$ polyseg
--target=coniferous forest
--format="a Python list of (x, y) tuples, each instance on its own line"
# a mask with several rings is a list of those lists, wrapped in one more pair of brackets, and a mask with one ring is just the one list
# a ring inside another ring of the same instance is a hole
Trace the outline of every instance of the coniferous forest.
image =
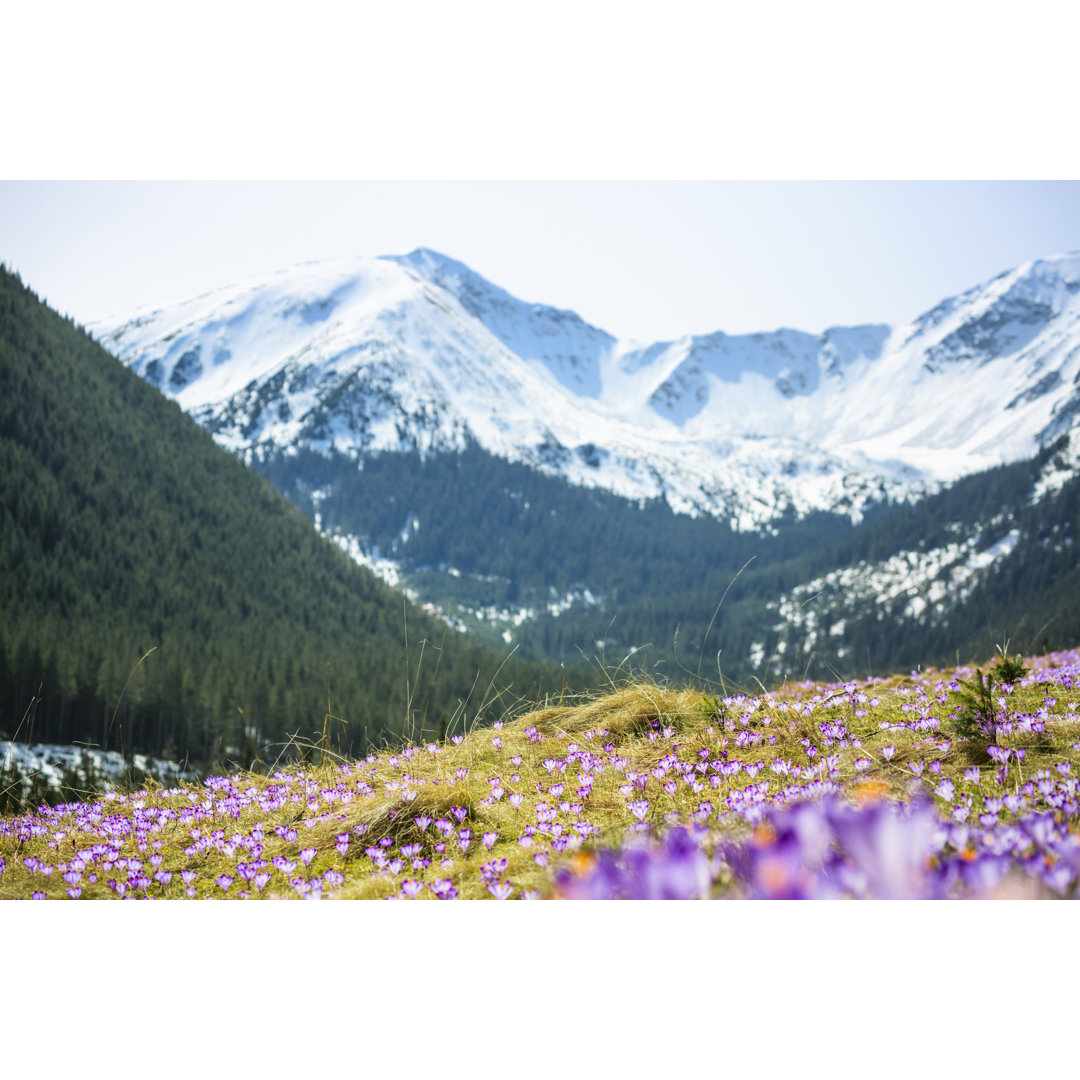
[(0, 737), (143, 751), (204, 766), (223, 761), (273, 760), (292, 735), (356, 753), (402, 735), (433, 737), (475, 720), (485, 704), (493, 711), (562, 687), (565, 673), (481, 647), (410, 605), (321, 536), (270, 484), (216, 445), (179, 407), (121, 365), (80, 328), (49, 309), (15, 275), (0, 267)]
[[(914, 504), (874, 506), (857, 525), (840, 513), (783, 519), (765, 532), (739, 532), (712, 518), (675, 513), (662, 499), (640, 505), (499, 459), (473, 445), (460, 454), (384, 453), (367, 458), (360, 469), (346, 456), (306, 451), (257, 459), (253, 465), (311, 518), (318, 513), (324, 529), (358, 537), (367, 548), (398, 561), (412, 583), (446, 606), (475, 604), (478, 596), (495, 607), (533, 606), (539, 616), (513, 628), (523, 656), (567, 662), (598, 651), (600, 641), (613, 668), (630, 648), (648, 646), (635, 655), (677, 678), (721, 673), (736, 686), (760, 678), (814, 674), (842, 677), (985, 657), (1007, 638), (1024, 650), (1062, 648), (1080, 641), (1080, 572), (1072, 546), (1080, 521), (1080, 479), (1071, 479), (1055, 494), (1033, 502), (1032, 489), (1061, 443), (1030, 459), (973, 474)], [(976, 579), (969, 597), (942, 616), (911, 617), (904, 594), (891, 603), (856, 603), (853, 597), (810, 600), (822, 610), (827, 644), (808, 649), (795, 640), (769, 672), (748, 662), (754, 642), (770, 651), (786, 635), (776, 603), (799, 586), (838, 569), (881, 562), (903, 552), (926, 553), (960, 540), (972, 540), (977, 551), (990, 547), (1013, 529), (1021, 534), (1013, 551)], [(543, 612), (548, 598), (587, 588), (600, 599), (593, 605), (576, 603), (556, 616)]]

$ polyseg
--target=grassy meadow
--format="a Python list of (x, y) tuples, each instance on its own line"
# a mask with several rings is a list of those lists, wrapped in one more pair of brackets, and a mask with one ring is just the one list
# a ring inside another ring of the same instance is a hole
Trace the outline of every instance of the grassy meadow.
[(326, 749), (318, 763), (208, 777), (201, 785), (154, 786), (0, 819), (0, 899), (209, 898), (408, 899), (1073, 897), (1079, 881), (1080, 651), (973, 669), (933, 670), (862, 682), (788, 684), (774, 691), (710, 696), (694, 689), (629, 680), (589, 699), (540, 704), (448, 740), (391, 746), (359, 760), (340, 760)]

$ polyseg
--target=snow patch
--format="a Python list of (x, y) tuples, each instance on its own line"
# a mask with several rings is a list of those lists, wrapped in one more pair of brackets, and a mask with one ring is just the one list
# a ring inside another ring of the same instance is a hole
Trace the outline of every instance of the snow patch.
[(980, 540), (978, 536), (927, 551), (904, 551), (878, 563), (861, 562), (854, 566), (842, 568), (795, 587), (790, 594), (766, 605), (781, 619), (774, 628), (777, 632), (794, 631), (809, 649), (845, 632), (845, 620), (832, 618), (832, 612), (876, 609), (879, 620), (898, 602), (902, 602), (901, 617), (918, 620), (930, 615), (943, 616), (951, 608), (967, 599), (980, 574), (1012, 552), (1021, 538), (1020, 529), (1012, 529), (998, 541), (981, 551), (976, 549)]

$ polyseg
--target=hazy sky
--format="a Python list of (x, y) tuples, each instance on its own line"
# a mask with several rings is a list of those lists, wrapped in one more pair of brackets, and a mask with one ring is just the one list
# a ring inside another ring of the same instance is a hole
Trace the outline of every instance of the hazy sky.
[(307, 260), (399, 253), (424, 245), (451, 255), (523, 299), (569, 308), (615, 335), (651, 341), (716, 330), (746, 332), (786, 326), (817, 332), (829, 325), (909, 320), (942, 299), (1028, 259), (1080, 248), (1080, 182), (747, 182), (602, 182), (140, 182), (0, 181), (0, 257), (49, 303), (82, 323), (190, 295)]

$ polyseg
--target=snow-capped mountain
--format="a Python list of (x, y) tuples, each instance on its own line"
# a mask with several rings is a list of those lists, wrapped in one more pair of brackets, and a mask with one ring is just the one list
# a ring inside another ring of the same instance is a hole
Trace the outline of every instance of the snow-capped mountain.
[(570, 312), (518, 300), (460, 263), (424, 248), (407, 255), (310, 263), (186, 301), (89, 327), (105, 347), (189, 411), (221, 444), (252, 457), (307, 447), (360, 457), (379, 450), (458, 451), (472, 441), (498, 457), (635, 499), (665, 496), (674, 509), (712, 514), (742, 529), (765, 526), (785, 510), (842, 509), (856, 518), (872, 500), (914, 498), (971, 472), (1030, 456), (1080, 421), (1080, 253), (1035, 260), (943, 302), (906, 325), (833, 328), (818, 336), (789, 329), (750, 335), (713, 334), (645, 345), (617, 339)]

